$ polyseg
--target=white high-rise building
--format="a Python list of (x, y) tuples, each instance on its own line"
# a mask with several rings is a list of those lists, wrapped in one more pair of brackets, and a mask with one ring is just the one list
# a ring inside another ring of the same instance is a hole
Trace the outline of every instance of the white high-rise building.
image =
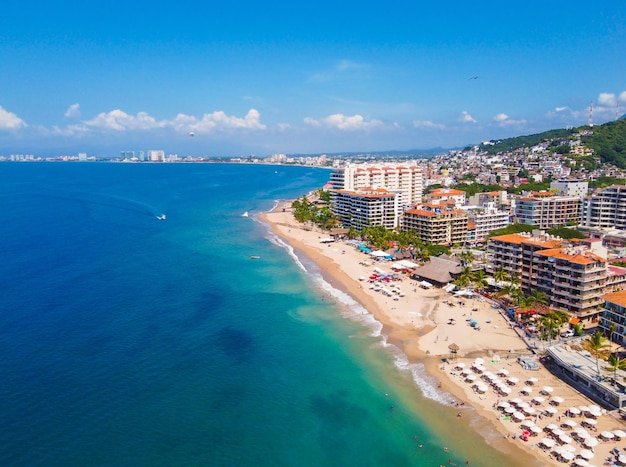
[(151, 162), (163, 162), (165, 158), (165, 154), (163, 150), (149, 150), (148, 153), (148, 160)]
[(342, 168), (338, 168), (331, 173), (330, 180), (333, 190), (357, 191), (366, 188), (383, 188), (387, 190), (397, 192), (401, 194), (400, 206), (409, 207), (414, 204), (422, 202), (423, 184), (423, 175), (420, 167), (414, 165), (394, 163), (396, 164), (349, 164)]

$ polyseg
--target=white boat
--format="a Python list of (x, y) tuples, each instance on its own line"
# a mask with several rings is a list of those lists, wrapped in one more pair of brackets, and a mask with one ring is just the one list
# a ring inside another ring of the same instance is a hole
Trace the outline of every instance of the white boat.
[(247, 211), (243, 213), (242, 216), (243, 217), (249, 217), (249, 215)]
[(155, 217), (159, 220), (164, 220), (166, 219), (166, 215), (165, 214), (161, 214), (161, 215)]

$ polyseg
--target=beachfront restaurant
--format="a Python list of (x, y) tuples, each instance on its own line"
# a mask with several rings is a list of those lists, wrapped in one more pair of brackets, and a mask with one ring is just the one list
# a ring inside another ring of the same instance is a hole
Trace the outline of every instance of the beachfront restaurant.
[[(617, 370), (615, 379), (612, 372), (602, 372), (599, 376), (595, 358), (587, 351), (576, 351), (566, 344), (560, 344), (546, 348), (549, 359), (545, 364), (552, 372), (573, 387), (609, 410), (626, 408), (626, 385), (625, 381), (626, 371)], [(603, 367), (600, 362), (601, 372)]]

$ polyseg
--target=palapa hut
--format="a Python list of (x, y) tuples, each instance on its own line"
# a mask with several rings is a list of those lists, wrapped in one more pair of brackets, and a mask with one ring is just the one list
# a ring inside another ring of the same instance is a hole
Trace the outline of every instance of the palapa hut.
[(419, 281), (424, 280), (441, 287), (454, 280), (458, 274), (462, 273), (462, 267), (460, 263), (447, 257), (431, 257), (428, 263), (414, 270), (413, 278)]

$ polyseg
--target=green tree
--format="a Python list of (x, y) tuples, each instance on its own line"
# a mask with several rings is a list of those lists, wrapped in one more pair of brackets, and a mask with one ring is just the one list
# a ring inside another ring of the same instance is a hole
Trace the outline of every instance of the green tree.
[(480, 292), (486, 288), (488, 284), (486, 274), (484, 270), (480, 269), (481, 270), (474, 271), (471, 277), (473, 282), (476, 289)]
[(595, 356), (598, 376), (600, 375), (599, 360), (600, 355), (607, 354), (607, 349), (611, 346), (606, 343), (607, 338), (603, 335), (601, 331), (596, 331), (593, 335), (587, 338), (582, 346), (588, 350)]
[(613, 353), (609, 355), (607, 361), (609, 366), (604, 369), (608, 370), (613, 372), (613, 378), (612, 385), (615, 385), (616, 381), (616, 374), (617, 370), (626, 370), (626, 360), (621, 359), (617, 353)]
[(496, 282), (499, 283), (507, 281), (510, 277), (508, 273), (501, 264), (496, 270), (495, 270), (493, 275)]

